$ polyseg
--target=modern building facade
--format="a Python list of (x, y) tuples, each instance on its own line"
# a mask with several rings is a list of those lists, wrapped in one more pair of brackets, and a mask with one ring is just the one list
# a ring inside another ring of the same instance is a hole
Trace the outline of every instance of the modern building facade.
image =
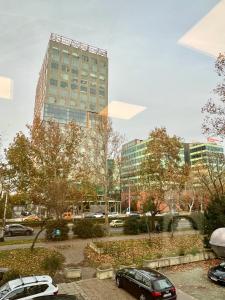
[(106, 109), (108, 105), (108, 60), (106, 51), (56, 34), (51, 34), (47, 50), (40, 73), (36, 91), (34, 115), (45, 121), (50, 120), (54, 120), (62, 124), (72, 121), (84, 127), (91, 127), (101, 111)]
[[(140, 198), (138, 191), (138, 187), (141, 185), (140, 178), (140, 171), (141, 165), (147, 155), (146, 151), (148, 146), (149, 139), (143, 140), (136, 139), (127, 143), (122, 146), (121, 159), (121, 198), (127, 207), (128, 200), (131, 201)], [(220, 144), (212, 143), (183, 143), (179, 154), (180, 156), (180, 164), (188, 164), (194, 170), (195, 166), (197, 165), (206, 163), (211, 154), (216, 153), (224, 154), (223, 148)]]
[(194, 166), (207, 163), (207, 161), (212, 154), (222, 154), (223, 156), (224, 150), (221, 144), (215, 143), (193, 143), (189, 145), (189, 150), (190, 164), (194, 169)]

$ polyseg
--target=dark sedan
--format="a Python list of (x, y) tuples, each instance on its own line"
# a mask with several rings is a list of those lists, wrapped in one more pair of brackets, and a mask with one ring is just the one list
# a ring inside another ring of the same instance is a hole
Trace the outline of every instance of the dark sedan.
[(136, 298), (142, 300), (158, 300), (163, 299), (172, 300), (177, 299), (175, 286), (170, 282), (168, 278), (162, 274), (152, 269), (148, 268), (140, 268), (142, 269), (134, 268), (125, 268), (120, 270), (116, 274), (116, 283), (119, 288), (124, 288)]
[(224, 262), (219, 265), (211, 268), (210, 270), (209, 268), (208, 274), (208, 278), (215, 282), (215, 283), (219, 283), (220, 284), (225, 285), (225, 262)]
[(33, 235), (34, 230), (32, 229), (34, 228), (29, 227), (19, 224), (10, 224), (5, 226), (5, 234), (6, 236), (10, 236), (21, 235), (21, 236), (26, 235)]

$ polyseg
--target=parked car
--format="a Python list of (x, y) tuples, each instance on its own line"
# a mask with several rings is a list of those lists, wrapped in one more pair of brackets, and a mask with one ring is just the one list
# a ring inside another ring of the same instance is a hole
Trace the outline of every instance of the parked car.
[(117, 220), (112, 220), (109, 225), (112, 227), (123, 227), (124, 225), (124, 221), (116, 219)]
[(58, 288), (56, 284), (55, 284), (50, 276), (46, 275), (41, 275), (43, 276), (35, 276), (23, 277), (13, 280), (7, 282), (7, 283), (0, 287), (0, 300), (13, 299), (17, 299), (17, 300), (25, 298), (28, 300), (42, 296), (55, 295), (58, 293)]
[(97, 212), (96, 214), (95, 212), (93, 216), (96, 218), (103, 218), (104, 216), (105, 215), (101, 212)]
[(209, 269), (208, 274), (208, 278), (215, 282), (216, 283), (218, 283), (222, 285), (225, 285), (225, 262), (222, 262), (222, 263), (216, 266)]
[(36, 215), (30, 215), (24, 218), (23, 217), (23, 221), (41, 221), (41, 218)]
[(95, 218), (94, 213), (85, 213), (84, 216), (84, 218), (91, 219)]
[(5, 226), (5, 234), (6, 236), (23, 235), (33, 235), (34, 230), (32, 229), (34, 228), (29, 227), (19, 224), (10, 224)]
[(159, 300), (162, 299), (173, 300), (177, 299), (175, 286), (173, 285), (167, 277), (160, 273), (152, 269), (148, 268), (125, 268), (117, 271), (116, 276), (116, 285), (120, 288), (124, 288), (133, 295), (136, 299), (145, 300), (151, 300), (155, 299)]
[(111, 218), (115, 218), (119, 217), (119, 213), (117, 212), (109, 212), (108, 217)]
[(126, 216), (129, 217), (133, 217), (140, 218), (141, 217), (139, 213), (137, 212), (126, 212)]
[(30, 211), (22, 210), (21, 212), (21, 216), (28, 216), (32, 214)]

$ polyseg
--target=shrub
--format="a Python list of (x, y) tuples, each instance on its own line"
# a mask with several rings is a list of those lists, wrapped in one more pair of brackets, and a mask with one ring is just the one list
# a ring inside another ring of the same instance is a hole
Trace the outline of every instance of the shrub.
[(93, 230), (94, 237), (103, 237), (105, 234), (103, 226), (99, 224), (95, 224)]
[(4, 273), (3, 277), (1, 281), (1, 284), (3, 284), (11, 280), (18, 278), (20, 278), (20, 274), (19, 271), (15, 270), (11, 269), (13, 270), (10, 270), (5, 273)]
[(150, 227), (150, 225), (149, 218), (142, 218), (138, 220), (140, 221), (138, 223), (139, 227), (139, 232), (142, 233), (147, 233), (148, 231), (148, 227), (149, 225), (149, 229), (151, 232)]
[(60, 241), (68, 239), (68, 235), (69, 229), (65, 220), (50, 220), (52, 221), (48, 221), (46, 225), (46, 239), (49, 240), (56, 240)]
[(74, 225), (73, 230), (74, 234), (81, 238), (91, 238), (93, 236), (93, 232), (94, 224), (91, 220), (87, 220), (83, 219), (85, 220), (81, 220)]
[(105, 233), (104, 234), (104, 230), (103, 225), (97, 224), (96, 224), (91, 220), (87, 220), (83, 219), (85, 220), (81, 220), (74, 225), (73, 230), (74, 234), (81, 238), (88, 238), (99, 237), (103, 237)]
[(194, 247), (188, 252), (192, 255), (197, 255), (195, 254), (199, 253), (199, 249), (196, 247)]
[(42, 265), (43, 269), (47, 271), (51, 276), (53, 276), (55, 275), (57, 271), (61, 270), (63, 265), (64, 260), (65, 260), (63, 256), (62, 256), (57, 253), (54, 253), (50, 256), (48, 256), (43, 260)]
[(124, 233), (127, 234), (139, 234), (139, 220), (136, 218), (129, 217), (125, 220), (124, 227)]

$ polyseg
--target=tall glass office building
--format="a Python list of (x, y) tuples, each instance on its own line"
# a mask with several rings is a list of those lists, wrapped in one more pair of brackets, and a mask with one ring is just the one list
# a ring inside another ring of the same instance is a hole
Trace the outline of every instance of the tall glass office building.
[(63, 124), (73, 121), (84, 127), (92, 127), (92, 124), (96, 119), (101, 111), (107, 111), (108, 101), (108, 60), (106, 51), (89, 45), (72, 40), (56, 34), (51, 34), (47, 50), (40, 73), (36, 91), (34, 116), (46, 121), (51, 119)]

